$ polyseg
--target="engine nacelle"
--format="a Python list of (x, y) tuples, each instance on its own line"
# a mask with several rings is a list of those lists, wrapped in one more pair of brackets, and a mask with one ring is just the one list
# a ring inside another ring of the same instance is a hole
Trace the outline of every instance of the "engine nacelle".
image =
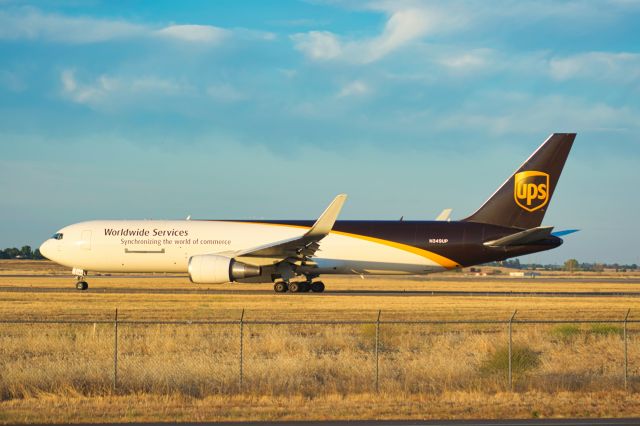
[(188, 270), (190, 279), (193, 283), (210, 284), (218, 284), (235, 281), (239, 279), (254, 277), (261, 275), (261, 269), (259, 266), (249, 265), (228, 257), (219, 255), (195, 255), (190, 258), (188, 264)]

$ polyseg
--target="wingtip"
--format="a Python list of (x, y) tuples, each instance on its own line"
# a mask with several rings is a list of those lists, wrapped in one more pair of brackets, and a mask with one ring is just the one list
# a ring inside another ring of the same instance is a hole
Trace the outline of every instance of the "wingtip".
[(346, 194), (338, 194), (335, 198), (320, 216), (310, 230), (305, 234), (308, 236), (328, 234), (331, 230), (343, 206), (346, 199)]
[(566, 230), (563, 230), (552, 233), (553, 236), (560, 237), (569, 235), (581, 231), (578, 229), (570, 229)]
[(339, 202), (344, 203), (348, 197), (349, 196), (345, 193), (340, 193), (342, 194), (339, 194), (335, 197), (333, 202)]

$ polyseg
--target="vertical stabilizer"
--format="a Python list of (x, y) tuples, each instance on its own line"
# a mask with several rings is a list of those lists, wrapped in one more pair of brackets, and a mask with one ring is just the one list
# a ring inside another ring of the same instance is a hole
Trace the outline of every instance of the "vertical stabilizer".
[(554, 191), (576, 135), (575, 133), (553, 133), (494, 194), (474, 214), (463, 220), (517, 228), (528, 229), (540, 226), (551, 200)]

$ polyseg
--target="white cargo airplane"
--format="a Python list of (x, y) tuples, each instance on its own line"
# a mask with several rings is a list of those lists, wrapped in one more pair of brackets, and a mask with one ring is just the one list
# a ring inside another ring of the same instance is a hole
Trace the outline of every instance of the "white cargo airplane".
[(258, 282), (274, 283), (275, 292), (324, 292), (324, 284), (314, 279), (323, 274), (424, 274), (499, 260), (554, 248), (562, 244), (561, 236), (572, 231), (552, 232), (552, 228), (540, 226), (576, 134), (556, 134), (550, 136), (532, 156), (472, 215), (460, 221), (449, 221), (449, 211), (444, 211), (436, 221), (336, 221), (347, 196), (339, 194), (316, 221), (236, 221), (186, 220), (168, 221), (146, 220), (89, 221), (68, 226), (58, 231), (40, 247), (41, 253), (49, 259), (72, 268), (78, 290), (86, 290), (88, 285), (84, 278), (88, 271), (107, 272), (163, 272), (188, 273), (193, 283)]

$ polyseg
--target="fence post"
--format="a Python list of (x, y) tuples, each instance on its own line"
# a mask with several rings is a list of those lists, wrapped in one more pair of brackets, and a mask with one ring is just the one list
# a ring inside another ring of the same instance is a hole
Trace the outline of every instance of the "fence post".
[(375, 343), (375, 382), (376, 392), (379, 392), (379, 339), (380, 325), (380, 321), (381, 309), (379, 311), (376, 324)]
[(244, 319), (243, 321), (245, 311), (243, 308), (240, 320), (240, 349), (239, 372), (239, 387), (241, 393), (243, 389), (243, 345), (244, 323)]
[(114, 324), (114, 343), (113, 366), (113, 389), (115, 393), (117, 391), (118, 379), (118, 310), (116, 307), (115, 311)]
[(628, 390), (628, 347), (627, 330), (627, 326), (628, 318), (630, 313), (630, 309), (628, 309), (624, 319), (623, 331), (624, 349), (624, 386), (625, 390)]
[(509, 356), (508, 363), (508, 378), (510, 391), (513, 391), (512, 363), (512, 327), (513, 321), (517, 312), (515, 309), (509, 321), (508, 330), (508, 358)]

